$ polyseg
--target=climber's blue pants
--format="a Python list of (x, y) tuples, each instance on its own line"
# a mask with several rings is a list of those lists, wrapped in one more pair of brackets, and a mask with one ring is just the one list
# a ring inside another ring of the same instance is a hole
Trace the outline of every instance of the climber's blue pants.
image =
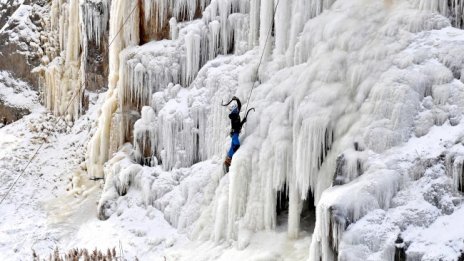
[(232, 138), (231, 145), (230, 150), (229, 148), (228, 154), (227, 154), (229, 158), (232, 158), (235, 152), (239, 149), (240, 145), (239, 137), (239, 133), (233, 133), (231, 137)]

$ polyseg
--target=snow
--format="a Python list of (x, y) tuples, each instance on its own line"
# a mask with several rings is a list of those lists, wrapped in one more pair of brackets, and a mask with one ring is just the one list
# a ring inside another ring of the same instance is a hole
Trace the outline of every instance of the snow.
[[(462, 133), (461, 126), (447, 126), (448, 135), (445, 140), (442, 135), (443, 131), (435, 126), (426, 136), (411, 139), (408, 143), (400, 147), (391, 149), (384, 156), (373, 161), (361, 178), (347, 185), (333, 188), (325, 193), (330, 194), (330, 200), (335, 203), (324, 203), (341, 208), (345, 208), (347, 204), (341, 205), (339, 199), (346, 199), (348, 194), (353, 199), (353, 192), (366, 190), (367, 193), (359, 194), (363, 197), (355, 197), (355, 204), (344, 210), (338, 209), (344, 213), (354, 212), (347, 219), (351, 224), (344, 233), (341, 241), (339, 257), (345, 260), (350, 260), (364, 258), (368, 260), (390, 259), (394, 252), (394, 243), (399, 234), (408, 242), (417, 241), (417, 237), (409, 238), (409, 230), (424, 229), (429, 229), (431, 224), (443, 214), (447, 215), (460, 209), (462, 198), (452, 187), (452, 177), (446, 175), (444, 158), (439, 158), (446, 153)], [(371, 188), (385, 185), (378, 176), (374, 179), (369, 176), (384, 172), (386, 169), (390, 172), (389, 176), (400, 183), (396, 187), (396, 192), (388, 196), (375, 194), (386, 189), (375, 189)], [(428, 245), (441, 245), (437, 240), (431, 240)], [(364, 189), (354, 189), (350, 186), (364, 186)], [(408, 247), (408, 257), (413, 255), (409, 251), (414, 252)], [(368, 214), (360, 214), (360, 211)], [(389, 204), (383, 207), (382, 204)]]
[[(57, 248), (62, 252), (78, 247), (92, 250), (96, 248), (103, 250), (116, 248), (119, 256), (120, 251), (124, 252), (124, 257), (130, 259), (137, 256), (141, 260), (161, 258), (160, 252), (176, 243), (184, 242), (186, 238), (164, 220), (163, 212), (151, 206), (141, 205), (142, 200), (140, 191), (130, 190), (127, 197), (118, 199), (118, 214), (103, 222), (97, 218), (96, 202), (100, 199), (100, 182), (89, 181), (82, 163), (87, 143), (92, 133), (92, 123), (96, 120), (98, 107), (102, 104), (105, 95), (101, 94), (96, 106), (91, 106), (89, 112), (72, 125), (68, 125), (62, 118), (57, 118), (47, 113), (43, 108), (36, 104), (37, 108), (33, 113), (20, 120), (0, 129), (0, 178), (2, 185), (0, 189), (2, 197), (13, 181), (20, 173), (37, 148), (44, 142), (42, 149), (0, 207), (0, 260), (28, 260), (32, 255), (32, 249), (41, 257), (46, 257)], [(94, 104), (97, 97), (93, 96), (91, 100)]]
[(429, 227), (415, 230), (414, 228), (409, 228), (405, 235), (406, 240), (414, 239), (414, 243), (409, 246), (407, 253), (413, 257), (417, 253), (424, 260), (436, 260), (441, 258), (446, 259), (451, 257), (454, 258), (458, 258), (462, 255), (462, 251), (464, 244), (462, 241), (462, 236), (464, 233), (461, 222), (462, 222), (463, 208), (461, 207), (452, 214), (447, 216), (442, 216), (436, 219)]
[(31, 23), (29, 19), (29, 15), (31, 11), (32, 7), (28, 5), (25, 5), (21, 4), (13, 14), (10, 18), (8, 22), (0, 29), (0, 33), (3, 33), (7, 28), (11, 26), (12, 23), (20, 23), (27, 24), (27, 26), (20, 26), (21, 31), (17, 32), (13, 34), (10, 33), (10, 41), (14, 41), (18, 39), (21, 35), (24, 38), (33, 35), (33, 31), (35, 28), (35, 26), (31, 26)]
[(4, 71), (0, 71), (0, 101), (4, 104), (11, 107), (23, 109), (26, 109), (30, 111), (37, 109), (38, 96), (36, 92), (32, 91), (28, 84), (20, 80), (15, 78), (8, 72)]
[(41, 144), (45, 142), (41, 152), (37, 156), (2, 204), (0, 210), (1, 214), (0, 237), (0, 260), (15, 260), (28, 258), (32, 255), (31, 249), (38, 249), (41, 253), (48, 252), (59, 238), (51, 232), (47, 222), (47, 211), (43, 208), (43, 203), (64, 194), (68, 183), (65, 174), (70, 172), (77, 166), (82, 152), (82, 144), (87, 140), (82, 137), (84, 125), (76, 125), (72, 135), (62, 135), (70, 128), (65, 122), (45, 113), (44, 109), (38, 109), (33, 113), (18, 121), (2, 128), (0, 137), (2, 143), (1, 164), (1, 189), (3, 198), (8, 188), (12, 185), (13, 181), (23, 170), (29, 160)]

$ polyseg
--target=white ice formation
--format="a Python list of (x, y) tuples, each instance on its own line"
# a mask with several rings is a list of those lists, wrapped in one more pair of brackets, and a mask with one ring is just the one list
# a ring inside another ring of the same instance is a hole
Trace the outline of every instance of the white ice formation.
[(83, 1), (75, 0), (69, 1), (55, 0), (51, 2), (50, 18), (48, 22), (48, 30), (43, 37), (48, 39), (44, 47), (45, 55), (42, 60), (43, 66), (37, 70), (41, 73), (42, 82), (41, 85), (43, 101), (47, 108), (57, 115), (67, 116), (69, 120), (77, 119), (86, 109), (83, 107), (86, 78), (86, 63), (88, 56), (90, 42), (95, 42), (98, 47), (108, 29), (109, 9), (110, 1), (104, 0), (87, 0)]
[[(176, 227), (188, 231), (192, 238), (217, 241), (232, 240), (246, 248), (251, 231), (276, 229), (276, 198), (280, 191), (289, 191), (288, 236), (298, 238), (302, 208), (308, 204), (317, 205), (316, 225), (310, 250), (310, 260), (333, 260), (337, 258), (390, 258), (398, 230), (392, 230), (394, 235), (367, 250), (352, 252), (361, 238), (344, 234), (350, 224), (369, 222), (362, 218), (378, 210), (388, 211), (399, 191), (409, 184), (428, 177), (427, 170), (419, 167), (428, 160), (447, 160), (443, 178), (453, 180), (453, 192), (463, 187), (463, 153), (455, 148), (461, 141), (456, 133), (455, 140), (418, 160), (406, 152), (399, 153), (397, 149), (420, 138), (428, 139), (437, 126), (460, 126), (464, 105), (463, 63), (464, 33), (451, 25), (461, 26), (462, 2), (454, 0), (451, 11), (446, 1), (418, 0), (385, 1), (279, 0), (144, 1), (140, 7), (135, 1), (112, 0), (109, 15), (109, 62), (109, 79), (108, 92), (95, 133), (88, 147), (87, 167), (91, 176), (106, 177), (105, 188), (99, 207), (103, 219), (111, 215), (117, 197), (126, 193), (130, 186), (143, 191), (146, 202), (164, 211), (167, 220)], [(50, 101), (56, 113), (62, 113), (63, 103), (54, 98), (70, 99), (70, 93), (80, 87), (79, 64), (81, 46), (78, 41), (79, 29), (72, 26), (79, 23), (78, 0), (70, 0), (68, 13), (69, 27), (60, 34), (66, 80), (48, 84)], [(217, 159), (222, 158), (227, 146), (227, 112), (218, 104), (236, 94), (244, 103), (254, 85), (248, 106), (257, 108), (243, 130), (241, 148), (234, 157), (230, 173), (221, 178)], [(143, 44), (140, 23), (156, 24), (160, 34), (165, 27), (170, 38)], [(86, 15), (87, 24), (96, 25), (91, 31), (98, 36), (104, 28)], [(182, 183), (183, 178), (197, 180), (196, 186), (188, 187), (189, 183)], [(401, 157), (393, 157), (394, 152), (408, 160), (408, 164), (402, 164)], [(183, 202), (170, 201), (176, 192)], [(380, 253), (373, 248), (389, 249)]]

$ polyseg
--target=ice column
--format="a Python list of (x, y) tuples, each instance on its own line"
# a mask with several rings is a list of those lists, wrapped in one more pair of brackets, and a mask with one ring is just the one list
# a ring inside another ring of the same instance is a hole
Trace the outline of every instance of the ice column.
[(198, 34), (193, 32), (189, 32), (185, 38), (186, 46), (186, 71), (184, 81), (187, 85), (193, 81), (198, 72), (200, 68), (200, 42), (201, 38)]
[(258, 44), (259, 34), (259, 26), (260, 20), (259, 16), (260, 12), (259, 13), (260, 7), (260, 0), (251, 0), (250, 3), (250, 27), (248, 41), (248, 45), (251, 46), (255, 46)]
[(177, 40), (178, 36), (178, 31), (177, 22), (176, 18), (172, 17), (169, 21), (170, 27), (170, 34), (171, 40)]
[(209, 24), (209, 32), (210, 30), (209, 37), (209, 60), (213, 59), (217, 55), (219, 47), (220, 39), (220, 24), (219, 22), (215, 20), (216, 21), (211, 21)]
[(277, 7), (275, 17), (275, 50), (276, 54), (285, 54), (288, 44), (290, 21), (291, 1), (280, 0), (279, 4)]
[[(120, 65), (119, 54), (125, 47), (138, 44), (139, 40), (139, 11), (137, 7), (137, 2), (121, 0), (113, 0), (111, 4), (110, 27), (109, 39), (111, 44), (109, 48), (109, 72), (108, 91), (106, 100), (102, 107), (97, 130), (89, 143), (88, 150), (87, 168), (90, 174), (97, 177), (103, 177), (103, 164), (107, 161), (110, 154), (109, 147), (110, 149), (111, 126), (113, 115), (117, 108), (117, 93), (116, 89), (119, 78), (119, 67)], [(128, 19), (129, 12), (126, 10), (134, 10), (133, 15)], [(123, 23), (127, 20), (126, 24)]]
[(464, 156), (460, 156), (455, 158), (452, 171), (452, 177), (454, 182), (454, 186), (456, 190), (464, 191), (464, 181), (463, 183), (464, 175), (464, 170), (463, 172), (464, 166)]
[[(59, 15), (58, 24), (57, 26), (57, 17), (52, 18), (52, 30), (57, 29), (59, 32), (60, 46), (63, 51), (62, 56), (55, 59), (44, 71), (45, 85), (43, 90), (45, 103), (46, 107), (57, 115), (67, 115), (69, 120), (76, 119), (81, 111), (81, 102), (82, 86), (80, 66), (81, 52), (79, 10), (79, 0), (71, 0), (66, 4), (59, 3), (55, 1), (52, 4), (52, 15)], [(54, 10), (60, 10), (64, 13), (55, 13)]]
[(272, 32), (271, 31), (273, 27), (274, 17), (274, 0), (266, 0), (261, 2), (260, 17), (259, 40), (260, 51), (260, 55), (262, 55), (264, 60), (269, 56), (271, 52), (272, 42), (271, 36)]
[(134, 125), (134, 147), (135, 157), (138, 162), (144, 165), (148, 165), (152, 166), (157, 165), (158, 161), (154, 154), (155, 148), (154, 148), (156, 140), (156, 116), (153, 108), (147, 106), (143, 106), (141, 114), (141, 118)]
[(443, 15), (448, 15), (448, 1), (438, 0), (420, 0), (419, 3), (419, 8), (422, 10), (426, 10), (431, 11), (438, 12)]

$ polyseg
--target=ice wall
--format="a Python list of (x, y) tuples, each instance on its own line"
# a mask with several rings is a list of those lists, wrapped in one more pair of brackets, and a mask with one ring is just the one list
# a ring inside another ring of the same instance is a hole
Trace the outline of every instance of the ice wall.
[[(190, 166), (195, 163), (223, 153), (227, 120), (225, 113), (215, 106), (225, 97), (231, 97), (238, 86), (244, 89), (238, 91), (245, 98), (253, 82), (259, 58), (269, 59), (274, 41), (272, 34), (275, 13), (280, 7), (271, 2), (249, 3), (245, 1), (212, 1), (206, 8), (201, 20), (184, 25), (170, 18), (170, 26), (177, 41), (171, 42), (148, 43), (140, 47), (127, 49), (120, 54), (118, 82), (116, 88), (118, 99), (109, 99), (112, 111), (106, 109), (100, 120), (99, 129), (89, 147), (88, 169), (95, 177), (103, 174), (101, 166), (125, 141), (133, 141), (136, 146), (136, 159), (141, 163), (155, 160), (166, 169)], [(275, 222), (275, 193), (287, 183), (291, 188), (291, 233), (294, 238), (298, 233), (300, 206), (310, 187), (320, 192), (330, 184), (331, 176), (324, 177), (324, 183), (317, 180), (316, 173), (326, 158), (334, 137), (329, 110), (322, 112), (314, 119), (306, 120), (305, 113), (313, 108), (310, 104), (305, 110), (295, 111), (295, 107), (302, 101), (299, 96), (281, 100), (284, 110), (275, 109), (265, 117), (275, 116), (287, 125), (283, 126), (277, 122), (273, 123), (278, 131), (273, 132), (271, 146), (266, 147), (267, 155), (259, 157), (260, 163), (254, 163), (257, 159), (237, 156), (237, 161), (246, 166), (241, 169), (244, 180), (237, 180), (240, 184), (249, 182), (251, 171), (262, 173), (261, 182), (267, 182), (267, 189), (254, 195), (259, 198), (264, 197), (266, 211), (257, 215), (248, 213), (246, 219), (251, 229), (275, 228)], [(256, 45), (261, 47), (252, 64), (230, 76), (237, 80), (230, 82), (224, 71), (216, 76), (221, 82), (211, 80), (210, 71), (199, 72), (205, 63), (220, 54), (241, 54)], [(302, 17), (291, 22), (280, 19), (281, 25), (276, 21), (276, 27), (291, 25), (294, 42), (306, 20), (315, 16), (330, 6), (331, 2), (321, 2), (321, 8), (311, 9), (311, 14), (302, 13)], [(231, 201), (231, 213), (226, 222), (227, 234), (216, 230), (215, 234), (235, 238), (238, 232), (234, 222), (245, 215), (245, 202), (239, 207)], [(291, 42), (292, 37), (279, 35), (279, 54), (293, 55), (287, 48)], [(293, 4), (282, 4), (281, 9), (301, 11), (299, 7), (313, 5), (312, 1), (300, 1)], [(143, 106), (151, 106), (156, 116), (148, 116), (150, 110), (142, 110), (142, 119), (137, 122), (133, 131), (134, 121)], [(260, 125), (261, 134), (253, 138), (264, 142), (268, 136), (265, 125)], [(244, 193), (248, 186), (233, 185), (233, 195)], [(312, 159), (308, 161), (303, 157), (295, 161), (291, 158), (296, 154), (306, 155)], [(267, 160), (276, 157), (276, 163), (269, 170)], [(295, 175), (297, 171), (312, 171), (312, 175)], [(227, 87), (226, 92), (217, 86), (222, 83)], [(267, 181), (266, 174), (274, 176), (273, 181)], [(153, 126), (156, 131), (147, 131), (147, 126)], [(247, 30), (249, 24), (258, 31)], [(295, 118), (296, 124), (286, 117)], [(249, 43), (258, 36), (256, 43)], [(225, 227), (217, 224), (217, 230)], [(292, 135), (299, 137), (294, 142)], [(266, 85), (270, 91), (272, 85)], [(261, 144), (257, 144), (256, 149), (260, 148)], [(185, 91), (182, 87), (190, 87)], [(107, 130), (102, 132), (102, 126)]]
[[(227, 143), (227, 112), (217, 104), (235, 94), (244, 100), (256, 79), (260, 79), (249, 103), (258, 110), (249, 120), (242, 134), (242, 146), (235, 156), (229, 173), (219, 182), (209, 205), (203, 210), (192, 230), (192, 237), (217, 241), (237, 240), (239, 247), (247, 247), (252, 231), (276, 228), (276, 195), (285, 188), (289, 195), (288, 232), (291, 238), (298, 238), (303, 200), (312, 192), (317, 208), (317, 220), (310, 252), (312, 260), (332, 260), (337, 257), (339, 244), (348, 225), (374, 209), (389, 208), (391, 200), (404, 183), (405, 173), (397, 171), (386, 163), (368, 164), (367, 159), (382, 157), (414, 136), (423, 137), (435, 126), (459, 123), (462, 113), (462, 64), (454, 60), (462, 51), (457, 43), (453, 49), (441, 48), (430, 32), (440, 32), (442, 38), (459, 34), (449, 29), (450, 21), (436, 12), (441, 10), (413, 1), (375, 1), (367, 3), (354, 0), (338, 1), (315, 1), (309, 0), (283, 1), (277, 6), (278, 1), (211, 1), (205, 8), (201, 19), (186, 23), (166, 12), (161, 15), (169, 24), (172, 40), (153, 42), (138, 46), (139, 21), (132, 20), (110, 49), (110, 79), (108, 97), (102, 111), (97, 130), (89, 147), (88, 169), (92, 176), (104, 175), (102, 165), (126, 142), (133, 142), (136, 162), (153, 166), (157, 162), (166, 170), (187, 167), (215, 156), (223, 157)], [(115, 32), (125, 18), (122, 10), (131, 10), (126, 1), (112, 1), (110, 32)], [(107, 171), (107, 192), (115, 189), (111, 182), (140, 172), (138, 166), (126, 171)], [(458, 157), (455, 174), (457, 184), (462, 184)], [(255, 74), (262, 55), (263, 63), (257, 78)], [(173, 214), (167, 218), (176, 225), (178, 218)], [(169, 203), (165, 202), (159, 206), (169, 208)], [(196, 17), (191, 13), (185, 13), (185, 17)], [(156, 186), (146, 193), (156, 192)], [(285, 19), (290, 12), (292, 19)], [(340, 185), (328, 190), (334, 184)]]
[[(256, 89), (252, 101), (258, 112), (247, 125), (244, 144), (234, 158), (230, 173), (220, 184), (209, 208), (196, 224), (203, 229), (195, 230), (194, 236), (219, 241), (226, 239), (238, 240), (241, 246), (247, 246), (245, 235), (250, 231), (275, 228), (275, 205), (277, 194), (285, 185), (289, 187), (290, 207), (288, 230), (291, 237), (297, 237), (302, 202), (311, 190), (315, 196), (315, 203), (319, 202), (315, 238), (311, 252), (315, 260), (322, 258), (328, 260), (336, 256), (337, 246), (347, 225), (375, 208), (388, 208), (390, 200), (402, 184), (402, 175), (388, 169), (370, 174), (365, 171), (369, 168), (363, 164), (367, 155), (380, 154), (408, 140), (412, 134), (420, 136), (428, 132), (433, 125), (441, 125), (448, 121), (452, 122), (461, 114), (462, 104), (457, 100), (446, 102), (448, 90), (453, 90), (459, 98), (463, 84), (453, 76), (453, 66), (441, 51), (424, 56), (428, 47), (412, 52), (417, 47), (409, 45), (424, 32), (439, 30), (449, 25), (449, 21), (443, 17), (429, 12), (418, 12), (415, 6), (405, 2), (395, 6), (394, 13), (381, 1), (367, 5), (351, 1), (343, 3), (335, 3), (332, 10), (307, 22), (303, 33), (295, 45), (295, 51), (290, 60), (296, 65), (290, 70), (274, 71), (275, 75)], [(331, 185), (338, 167), (342, 169), (343, 183), (348, 183), (340, 197), (323, 196), (322, 192)], [(244, 85), (239, 84), (237, 93), (246, 94), (250, 87), (250, 76)], [(186, 94), (180, 91), (174, 99), (182, 99)], [(360, 194), (346, 203), (348, 197), (356, 192)], [(346, 158), (337, 166), (337, 161), (344, 153)], [(361, 173), (365, 178), (357, 180)], [(194, 95), (194, 91), (189, 89), (190, 95)], [(431, 93), (434, 100), (430, 104)], [(436, 63), (436, 54), (440, 62)], [(166, 105), (161, 108), (172, 108)]]
[[(462, 92), (462, 83), (460, 77), (452, 74), (456, 69), (447, 61), (454, 51), (454, 43), (459, 46), (460, 36), (452, 40), (445, 36), (440, 47), (433, 47), (433, 36), (426, 33), (433, 29), (442, 31), (439, 35), (452, 35), (458, 31), (448, 27), (448, 22), (435, 14), (414, 11), (414, 5), (410, 6), (405, 3), (398, 3), (394, 8), (395, 14), (386, 15), (380, 6), (373, 5), (361, 12), (366, 15), (365, 19), (377, 19), (386, 23), (377, 28), (381, 33), (368, 38), (375, 38), (377, 47), (370, 50), (363, 49), (368, 45), (359, 45), (355, 42), (360, 39), (347, 41), (343, 33), (337, 37), (335, 49), (342, 48), (358, 54), (351, 57), (354, 64), (347, 66), (351, 72), (346, 78), (349, 92), (353, 91), (352, 87), (357, 86), (353, 97), (355, 102), (366, 98), (360, 105), (361, 120), (355, 120), (346, 137), (360, 126), (366, 126), (366, 130), (358, 132), (353, 139), (363, 141), (355, 146), (369, 152), (370, 165), (361, 164), (362, 172), (348, 165), (356, 166), (353, 159), (343, 159), (339, 157), (338, 163), (345, 168), (342, 176), (351, 182), (342, 186), (326, 190), (320, 198), (317, 209), (317, 220), (310, 252), (311, 260), (332, 260), (337, 259), (339, 244), (348, 225), (357, 221), (367, 213), (376, 209), (388, 209), (394, 196), (404, 184), (405, 180), (416, 179), (424, 173), (416, 172), (417, 167), (404, 165), (395, 169), (393, 161), (389, 161), (387, 156), (396, 152), (389, 152), (390, 148), (397, 146), (409, 139), (412, 134), (419, 138), (430, 132), (433, 126), (446, 124), (457, 125), (456, 117), (461, 118), (463, 102), (452, 98), (449, 92), (461, 98)], [(364, 59), (364, 63), (379, 69), (359, 72), (359, 59)], [(366, 157), (345, 149), (344, 155), (359, 155), (360, 163), (365, 162)], [(326, 20), (328, 29), (343, 30), (341, 25), (335, 25)], [(322, 34), (320, 39), (310, 39), (312, 51), (319, 46), (312, 41), (319, 41), (327, 36)], [(363, 26), (348, 18), (342, 21), (354, 27)], [(378, 153), (384, 162), (380, 164), (372, 163)], [(352, 179), (354, 175), (349, 173), (363, 173), (361, 177)], [(380, 61), (390, 65), (383, 68), (380, 64), (374, 65)], [(391, 33), (402, 32), (401, 37), (396, 38)], [(459, 172), (452, 172), (456, 180), (459, 180)], [(367, 81), (372, 83), (371, 88), (365, 89)], [(380, 76), (371, 82), (371, 75)], [(364, 28), (362, 32), (369, 32), (370, 28)], [(439, 153), (440, 149), (436, 149), (432, 154)], [(302, 39), (302, 44), (309, 43)], [(342, 62), (350, 62), (349, 58)]]

